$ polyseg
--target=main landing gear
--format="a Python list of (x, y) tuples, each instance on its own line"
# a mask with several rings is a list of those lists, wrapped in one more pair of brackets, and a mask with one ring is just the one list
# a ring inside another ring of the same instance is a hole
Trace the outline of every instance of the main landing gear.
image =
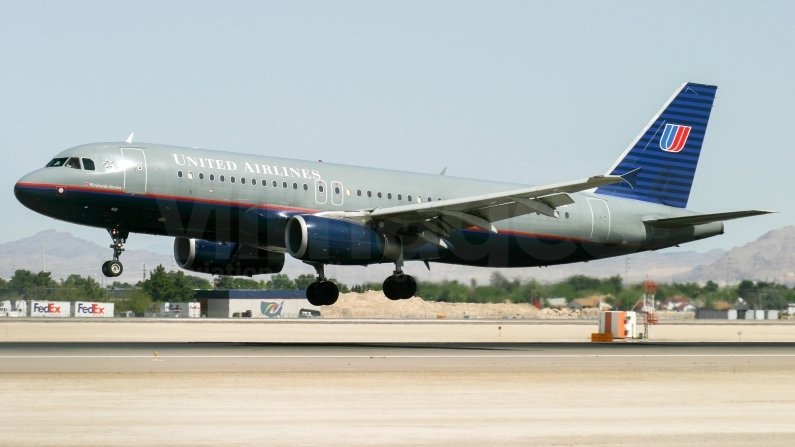
[(124, 250), (123, 246), (126, 240), (129, 235), (129, 231), (120, 230), (117, 228), (108, 229), (108, 230), (113, 242), (110, 246), (114, 251), (113, 259), (110, 261), (106, 261), (102, 266), (102, 273), (107, 277), (117, 277), (123, 273), (123, 266), (119, 260), (119, 257)]
[(402, 261), (398, 261), (392, 276), (386, 278), (383, 284), (383, 291), (386, 297), (392, 300), (398, 300), (412, 298), (416, 293), (417, 289), (417, 285), (415, 280), (412, 276), (404, 274), (402, 270)]
[(309, 264), (314, 267), (318, 275), (317, 280), (308, 286), (306, 293), (307, 299), (309, 303), (315, 306), (332, 305), (336, 302), (339, 296), (339, 288), (332, 282), (327, 280), (324, 273), (324, 264)]

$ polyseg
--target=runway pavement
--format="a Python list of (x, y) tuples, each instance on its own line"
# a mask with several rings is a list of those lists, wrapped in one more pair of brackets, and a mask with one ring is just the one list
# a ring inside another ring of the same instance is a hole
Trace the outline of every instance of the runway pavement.
[(311, 372), (334, 371), (370, 372), (383, 371), (456, 371), (460, 372), (519, 371), (617, 371), (738, 370), (795, 369), (795, 343), (650, 343), (631, 342), (606, 344), (598, 343), (244, 343), (0, 343), (0, 373), (110, 373), (152, 372), (173, 373), (261, 372)]
[(148, 446), (281, 445), (366, 446), (374, 445), (503, 446), (552, 445), (580, 446), (647, 445), (730, 446), (790, 446), (795, 438), (795, 381), (795, 343), (305, 343), (144, 343), (140, 342), (0, 343), (0, 445), (37, 446)]

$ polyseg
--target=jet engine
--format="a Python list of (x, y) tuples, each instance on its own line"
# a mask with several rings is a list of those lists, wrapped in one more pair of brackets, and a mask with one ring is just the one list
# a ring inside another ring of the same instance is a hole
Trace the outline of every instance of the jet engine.
[(217, 275), (240, 276), (251, 276), (259, 274), (279, 273), (284, 266), (285, 258), (284, 254), (260, 249), (252, 246), (243, 244), (214, 242), (200, 239), (193, 239), (177, 237), (174, 243), (174, 257), (180, 268), (196, 272)]
[(373, 263), (390, 262), (398, 259), (401, 248), (399, 244), (369, 226), (363, 225), (346, 220), (310, 215), (295, 215), (288, 221), (285, 232), (285, 241), (288, 252), (291, 256), (306, 262), (329, 263), (347, 265), (364, 265)]

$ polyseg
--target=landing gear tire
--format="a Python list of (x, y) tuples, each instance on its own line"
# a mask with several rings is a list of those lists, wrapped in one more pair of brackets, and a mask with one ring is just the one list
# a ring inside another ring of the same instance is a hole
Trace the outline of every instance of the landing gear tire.
[(383, 289), (385, 296), (391, 300), (398, 300), (411, 298), (416, 294), (417, 286), (415, 279), (409, 275), (393, 275), (386, 279), (383, 284)]
[(102, 266), (102, 273), (107, 277), (117, 277), (121, 275), (123, 271), (123, 265), (118, 261), (112, 260), (114, 261), (106, 261)]
[(339, 296), (339, 290), (335, 283), (328, 281), (318, 283), (318, 287), (317, 291), (322, 300), (322, 304), (327, 306), (332, 305), (336, 302)]
[(318, 282), (313, 282), (307, 287), (306, 294), (307, 299), (310, 304), (314, 306), (319, 306), (323, 305), (322, 301), (318, 298), (317, 294), (317, 290)]
[(121, 230), (118, 228), (112, 228), (108, 230), (113, 242), (110, 246), (114, 252), (112, 261), (106, 261), (102, 266), (102, 273), (107, 277), (117, 277), (121, 275), (123, 271), (123, 267), (119, 260), (119, 257), (124, 250), (123, 246), (129, 234), (129, 232), (125, 230)]
[(339, 289), (333, 282), (327, 281), (318, 281), (309, 285), (306, 291), (307, 300), (308, 300), (310, 304), (315, 306), (332, 305), (336, 302), (339, 296)]

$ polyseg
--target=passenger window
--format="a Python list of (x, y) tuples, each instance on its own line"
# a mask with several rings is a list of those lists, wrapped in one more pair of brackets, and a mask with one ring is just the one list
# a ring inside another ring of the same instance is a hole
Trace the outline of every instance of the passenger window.
[(408, 194), (407, 199), (409, 202), (412, 202), (412, 197), (413, 196), (409, 195)]
[(387, 199), (391, 200), (392, 199), (392, 195), (391, 193), (387, 193)]
[(340, 189), (339, 187), (335, 187), (335, 194), (340, 194)]
[(283, 186), (284, 189), (287, 189), (288, 188), (288, 184), (287, 182), (283, 182), (282, 186)]
[(377, 196), (379, 199), (382, 198), (382, 194), (381, 192), (377, 192)]
[(95, 166), (94, 162), (91, 159), (85, 158), (82, 159), (84, 169), (87, 170), (93, 171), (95, 170)]
[(220, 175), (219, 179), (220, 179), (221, 182), (225, 182), (225, 177), (224, 175)]
[(361, 190), (357, 190), (357, 196), (361, 196), (362, 195), (362, 191)]
[(318, 190), (320, 193), (324, 192), (324, 187), (321, 185), (318, 186)]
[(307, 184), (303, 184), (303, 189), (304, 191), (308, 191), (308, 186)]
[(346, 190), (346, 195), (349, 196), (351, 195), (351, 189), (349, 188), (347, 189)]
[(429, 196), (427, 199), (427, 202), (431, 202), (432, 200), (433, 199)]
[(245, 177), (242, 177), (241, 180), (241, 184), (246, 184), (246, 180)]
[(215, 179), (214, 173), (213, 175), (212, 172), (209, 176), (209, 180), (212, 181), (216, 180)]
[(63, 166), (67, 159), (68, 158), (56, 158), (52, 160), (45, 166), (48, 167), (58, 167)]
[(402, 199), (402, 194), (398, 194), (397, 197), (398, 201), (401, 201)]
[(369, 197), (367, 198), (372, 197), (372, 195), (371, 191), (368, 190), (367, 193), (367, 197)]
[(205, 179), (204, 178), (204, 174), (200, 172), (198, 175), (198, 178), (201, 180)]
[(181, 170), (177, 172), (178, 177), (181, 178), (183, 177), (183, 173)]
[(193, 179), (194, 177), (194, 175), (192, 171), (188, 171), (187, 175), (188, 179)]
[(298, 188), (297, 182), (296, 184), (294, 181), (293, 185), (292, 185), (294, 190), (297, 190)]
[(236, 181), (236, 180), (235, 176), (230, 176), (230, 181), (231, 183), (235, 183)]
[(255, 178), (254, 180), (253, 177), (251, 180), (251, 184), (255, 186), (256, 186), (257, 182)]
[(81, 169), (81, 166), (79, 158), (75, 157), (70, 157), (64, 166), (72, 168), (77, 169)]
[(272, 183), (272, 185), (275, 189), (277, 186), (277, 181), (274, 180)]
[(267, 180), (263, 179), (261, 182), (261, 183), (263, 187), (267, 187)]

